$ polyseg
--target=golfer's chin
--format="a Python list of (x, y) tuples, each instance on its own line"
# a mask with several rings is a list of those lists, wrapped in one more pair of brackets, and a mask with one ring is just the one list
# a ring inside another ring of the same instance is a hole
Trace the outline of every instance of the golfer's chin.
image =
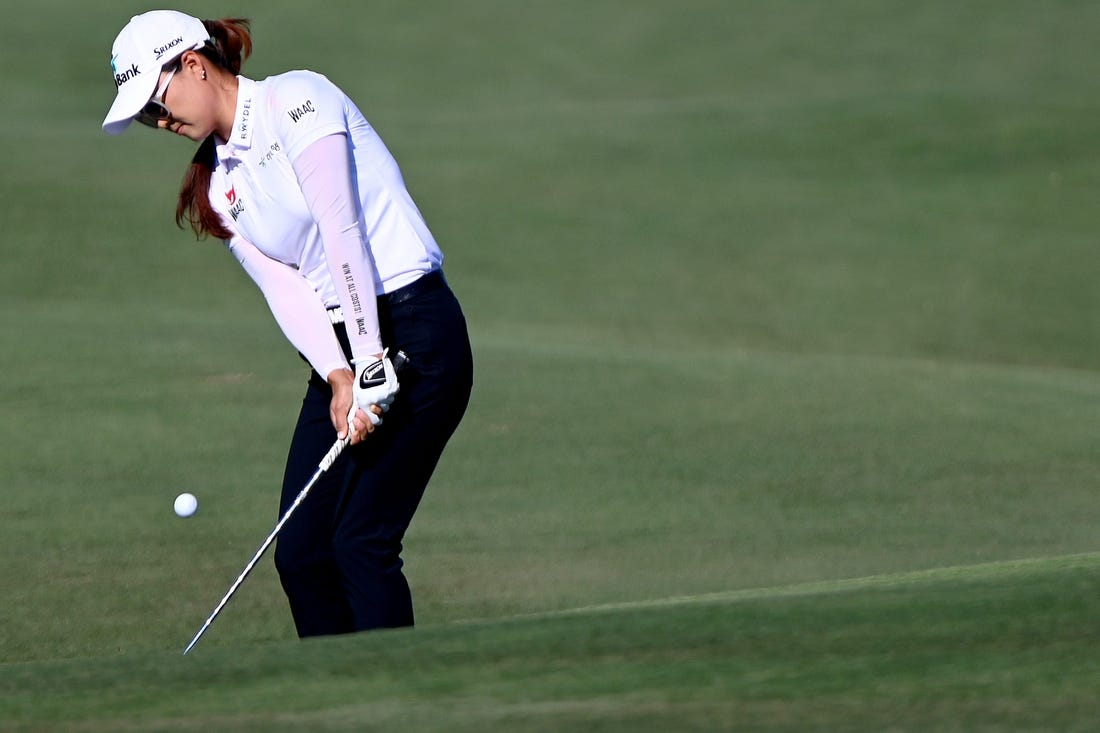
[(211, 131), (205, 131), (194, 126), (183, 122), (175, 121), (166, 127), (166, 131), (191, 140), (196, 142), (200, 142), (204, 140), (210, 135)]

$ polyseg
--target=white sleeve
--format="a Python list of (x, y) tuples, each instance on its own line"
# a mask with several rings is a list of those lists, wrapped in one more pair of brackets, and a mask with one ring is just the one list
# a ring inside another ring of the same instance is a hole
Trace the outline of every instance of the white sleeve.
[(353, 178), (349, 140), (346, 134), (330, 134), (311, 143), (291, 162), (312, 217), (319, 227), (330, 274), (342, 307), (354, 361), (373, 360), (374, 356), (383, 352), (375, 296), (375, 271), (367, 247), (366, 237), (359, 216), (360, 205)]
[(228, 248), (262, 292), (276, 321), (291, 344), (303, 355), (322, 378), (327, 378), (332, 371), (349, 367), (322, 301), (309, 283), (295, 268), (268, 257), (241, 236), (235, 236), (226, 242)]

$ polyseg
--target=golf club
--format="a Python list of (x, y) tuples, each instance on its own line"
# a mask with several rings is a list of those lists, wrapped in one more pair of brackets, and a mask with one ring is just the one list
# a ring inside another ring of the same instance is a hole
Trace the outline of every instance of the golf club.
[[(274, 528), (261, 544), (244, 568), (190, 642), (183, 651), (184, 656), (191, 651), (243, 582), (253, 569), (295, 510), (304, 500), (317, 481), (333, 464), (351, 441), (350, 429), (348, 435), (344, 438), (337, 440), (320, 462), (316, 470), (276, 524)], [(398, 351), (392, 360), (395, 371), (400, 372), (409, 360), (404, 351)]]

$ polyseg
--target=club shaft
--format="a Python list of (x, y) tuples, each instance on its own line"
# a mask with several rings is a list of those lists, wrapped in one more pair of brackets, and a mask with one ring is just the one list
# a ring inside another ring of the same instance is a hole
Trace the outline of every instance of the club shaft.
[(279, 520), (272, 531), (263, 542), (194, 637), (184, 650), (184, 656), (191, 651), (259, 561), (298, 506), (303, 502), (309, 492), (321, 476), (331, 465), (349, 443), (349, 439), (345, 438), (337, 440), (309, 480)]
[[(184, 656), (191, 651), (253, 569), (295, 510), (304, 500), (316, 482), (333, 464), (342, 452), (351, 442), (350, 426), (347, 436), (336, 441), (322, 460), (312, 476), (279, 520), (272, 531), (263, 542), (245, 567), (191, 641), (183, 651)], [(394, 370), (400, 373), (411, 359), (402, 351), (398, 350), (391, 358)]]

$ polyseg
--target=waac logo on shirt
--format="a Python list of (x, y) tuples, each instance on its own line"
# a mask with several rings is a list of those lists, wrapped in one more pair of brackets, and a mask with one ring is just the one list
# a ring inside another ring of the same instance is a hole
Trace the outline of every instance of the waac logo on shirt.
[(231, 187), (225, 194), (230, 206), (229, 212), (235, 222), (244, 210), (244, 204), (243, 200), (239, 200), (235, 191), (235, 187)]
[(288, 109), (287, 111), (293, 122), (296, 123), (304, 116), (308, 113), (315, 113), (316, 110), (311, 100), (307, 99), (303, 104), (295, 108)]

